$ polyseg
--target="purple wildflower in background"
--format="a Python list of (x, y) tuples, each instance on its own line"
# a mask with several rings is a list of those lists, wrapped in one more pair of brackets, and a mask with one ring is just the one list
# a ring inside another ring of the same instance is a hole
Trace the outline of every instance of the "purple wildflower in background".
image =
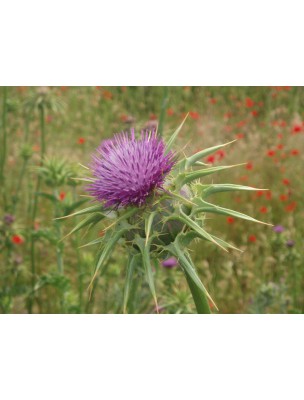
[(286, 242), (286, 246), (290, 248), (292, 248), (295, 244), (296, 243), (292, 240), (287, 240)]
[(178, 265), (178, 262), (176, 258), (175, 257), (171, 257), (163, 261), (162, 262), (162, 266), (166, 268), (170, 269)]
[(277, 233), (281, 233), (286, 229), (281, 225), (277, 225), (273, 227), (273, 231)]
[(15, 217), (14, 216), (10, 214), (6, 214), (3, 219), (3, 220), (6, 225), (10, 225), (15, 221)]
[(111, 140), (106, 140), (102, 142), (93, 158), (93, 162), (91, 167), (95, 180), (86, 190), (99, 201), (104, 203), (106, 207), (117, 206), (125, 206), (132, 205), (141, 206), (149, 195), (157, 188), (162, 188), (163, 183), (166, 176), (170, 171), (175, 163), (172, 152), (165, 153), (165, 145), (162, 139), (158, 137), (155, 131), (149, 132), (150, 131), (142, 132), (139, 139), (135, 138), (134, 128), (130, 134), (123, 132), (117, 135)]

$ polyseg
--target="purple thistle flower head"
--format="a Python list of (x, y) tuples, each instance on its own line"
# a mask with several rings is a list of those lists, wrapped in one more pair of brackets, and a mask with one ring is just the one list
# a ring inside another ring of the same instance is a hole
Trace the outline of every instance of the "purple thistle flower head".
[(162, 266), (166, 268), (171, 269), (177, 266), (178, 264), (178, 262), (176, 258), (175, 257), (171, 257), (163, 261), (162, 262)]
[(3, 220), (6, 225), (10, 225), (15, 221), (15, 217), (14, 216), (10, 214), (6, 214), (3, 219)]
[(290, 248), (294, 247), (295, 243), (293, 240), (287, 240), (286, 242), (286, 246)]
[(114, 136), (113, 140), (106, 140), (102, 142), (93, 158), (93, 162), (91, 166), (95, 180), (86, 190), (99, 201), (104, 203), (106, 207), (113, 207), (133, 205), (141, 206), (149, 195), (157, 188), (162, 188), (165, 178), (172, 168), (175, 162), (174, 155), (171, 151), (165, 154), (165, 145), (162, 139), (158, 137), (155, 131), (150, 131), (142, 132), (139, 139), (135, 138), (134, 129), (132, 129), (131, 134), (123, 132)]
[(281, 233), (286, 229), (281, 225), (277, 225), (273, 227), (273, 231), (277, 233)]

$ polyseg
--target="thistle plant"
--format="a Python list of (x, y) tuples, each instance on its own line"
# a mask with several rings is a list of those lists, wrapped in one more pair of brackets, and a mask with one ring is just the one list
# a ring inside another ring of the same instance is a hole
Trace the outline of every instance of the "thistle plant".
[(88, 243), (84, 246), (98, 246), (95, 269), (90, 286), (90, 290), (98, 273), (105, 273), (108, 258), (117, 244), (125, 248), (128, 255), (123, 301), (123, 311), (127, 311), (130, 292), (136, 271), (141, 271), (145, 276), (158, 311), (157, 297), (153, 271), (160, 261), (170, 257), (175, 257), (184, 273), (198, 313), (210, 313), (210, 303), (217, 307), (199, 277), (190, 255), (189, 246), (192, 241), (200, 239), (210, 242), (226, 251), (237, 248), (205, 230), (205, 213), (210, 213), (236, 217), (253, 222), (261, 222), (242, 213), (218, 206), (209, 202), (209, 197), (217, 193), (239, 190), (244, 191), (261, 190), (256, 188), (231, 184), (204, 184), (199, 180), (205, 176), (237, 166), (209, 166), (200, 160), (232, 142), (202, 150), (189, 157), (180, 157), (173, 149), (174, 143), (185, 121), (185, 119), (166, 143), (153, 131), (143, 131), (137, 137), (134, 131), (115, 135), (113, 139), (103, 141), (93, 156), (91, 165), (86, 168), (89, 175), (80, 179), (87, 182), (86, 190), (92, 202), (90, 206), (70, 215), (77, 216), (85, 216), (70, 233), (71, 234), (85, 227), (90, 229), (97, 224), (103, 224), (103, 235)]
[[(54, 112), (62, 112), (64, 108), (64, 104), (59, 97), (54, 95), (49, 87), (39, 87), (35, 92), (35, 93), (28, 97), (24, 103), (24, 109), (26, 116), (26, 137), (28, 134), (28, 127), (29, 117), (32, 112), (39, 111), (41, 138), (40, 162), (42, 163), (46, 153), (46, 140), (45, 117), (45, 112), (48, 110)], [(32, 215), (31, 214), (32, 227), (33, 233), (38, 207), (38, 194), (40, 190), (41, 180), (39, 174), (33, 196)], [(31, 244), (31, 272), (32, 276), (31, 280), (32, 292), (34, 292), (36, 270), (35, 259), (35, 235), (32, 233)], [(32, 314), (32, 306), (33, 302), (30, 298), (28, 310)]]

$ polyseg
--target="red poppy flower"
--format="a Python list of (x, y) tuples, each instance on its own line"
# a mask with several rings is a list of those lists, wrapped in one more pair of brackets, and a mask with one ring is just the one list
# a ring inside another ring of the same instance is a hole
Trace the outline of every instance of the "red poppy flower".
[(251, 115), (255, 117), (258, 116), (258, 111), (254, 110), (252, 110), (251, 113)]
[(103, 97), (108, 100), (111, 100), (113, 98), (113, 94), (109, 91), (105, 90), (103, 92)]
[(248, 180), (248, 176), (246, 175), (242, 175), (244, 176), (240, 176), (239, 180), (242, 181), (247, 181)]
[(192, 119), (197, 120), (199, 117), (199, 113), (197, 112), (190, 111), (189, 114)]
[(296, 124), (293, 126), (292, 133), (296, 134), (302, 131), (302, 126), (298, 124)]
[(34, 152), (39, 152), (40, 150), (40, 146), (38, 145), (34, 145), (33, 144), (32, 149)]
[(123, 122), (127, 122), (126, 121), (128, 118), (129, 117), (125, 114), (123, 114), (120, 116), (120, 120)]
[(149, 119), (152, 121), (157, 120), (157, 115), (152, 113), (152, 115), (151, 113)]
[(260, 212), (263, 213), (267, 213), (268, 211), (267, 207), (266, 206), (262, 206), (260, 209)]
[(246, 169), (248, 170), (252, 170), (253, 168), (253, 164), (250, 162), (249, 161), (246, 165)]
[(237, 135), (236, 133), (236, 138), (239, 139), (240, 139), (244, 138), (244, 134), (242, 133), (238, 133)]
[(85, 138), (81, 137), (78, 139), (78, 144), (84, 144), (85, 142)]
[(245, 124), (246, 126), (247, 121), (245, 120), (241, 120), (241, 121), (237, 123), (237, 127), (239, 128), (244, 126)]
[(62, 202), (65, 198), (66, 196), (66, 193), (64, 192), (60, 192), (59, 197), (59, 198)]
[(216, 104), (217, 102), (218, 101), (214, 98), (210, 98), (210, 100), (209, 100), (211, 104)]
[(213, 155), (211, 155), (207, 157), (207, 162), (210, 163), (214, 163), (215, 161), (215, 156)]
[(246, 107), (249, 108), (253, 107), (254, 105), (254, 103), (252, 99), (250, 98), (246, 98), (245, 103)]
[(230, 119), (232, 117), (232, 113), (230, 112), (228, 112), (224, 114), (224, 118), (226, 119)]
[(283, 138), (283, 134), (282, 133), (278, 133), (277, 137), (279, 138), (277, 139), (282, 139)]
[(285, 177), (282, 181), (282, 182), (284, 185), (289, 186), (290, 185), (290, 181), (286, 178)]
[(295, 201), (291, 203), (286, 206), (285, 209), (287, 212), (291, 212), (295, 210), (297, 206), (297, 204)]
[(253, 243), (257, 242), (255, 241), (257, 240), (255, 235), (250, 235), (248, 239), (249, 242)]
[(53, 118), (51, 115), (47, 115), (46, 118), (46, 122), (48, 123), (52, 122)]
[(225, 157), (225, 152), (222, 150), (218, 150), (216, 153), (217, 157), (218, 155), (218, 160), (220, 160)]
[(15, 234), (17, 235), (13, 235), (11, 239), (11, 241), (15, 244), (20, 245), (18, 244), (22, 244), (24, 243), (24, 239), (19, 235)]
[(174, 110), (171, 108), (170, 107), (167, 111), (167, 115), (170, 116), (174, 115)]
[(226, 219), (228, 224), (232, 224), (236, 221), (235, 220), (233, 217), (229, 216), (230, 217), (226, 217), (228, 218)]
[(275, 151), (273, 150), (268, 150), (267, 154), (269, 157), (273, 157), (275, 155)]
[(267, 200), (271, 200), (272, 198), (272, 193), (269, 189), (269, 191), (265, 191), (265, 196)]
[(292, 151), (291, 149), (291, 154), (294, 155), (299, 155), (299, 150), (295, 149), (294, 149)]
[(259, 189), (256, 193), (257, 198), (258, 197), (262, 197), (264, 195), (264, 191), (260, 190)]
[(288, 196), (285, 194), (281, 194), (280, 196), (280, 200), (283, 202), (287, 201), (288, 200)]
[(283, 149), (284, 145), (280, 143), (280, 144), (277, 145), (277, 149), (279, 150)]

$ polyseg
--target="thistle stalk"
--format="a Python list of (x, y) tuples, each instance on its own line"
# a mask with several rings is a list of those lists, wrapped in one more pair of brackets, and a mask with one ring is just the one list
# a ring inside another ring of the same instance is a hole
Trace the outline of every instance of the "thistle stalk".
[(163, 129), (165, 116), (168, 102), (169, 98), (169, 92), (168, 87), (165, 86), (163, 89), (163, 95), (161, 107), (161, 111), (159, 120), (158, 131), (159, 136), (162, 137), (163, 133)]
[(5, 181), (5, 166), (7, 150), (7, 132), (6, 128), (7, 106), (7, 87), (3, 87), (3, 91), (2, 112), (2, 142), (1, 146), (2, 148), (1, 152), (0, 169), (0, 181), (3, 198), (4, 209), (5, 207), (6, 209), (6, 202)]
[[(28, 310), (30, 314), (32, 313), (33, 301), (33, 297), (36, 278), (35, 250), (35, 245), (36, 239), (34, 235), (35, 225), (35, 221), (37, 213), (38, 201), (38, 194), (40, 189), (41, 183), (41, 178), (38, 174), (36, 188), (34, 195), (34, 200), (32, 214), (32, 221), (31, 225), (32, 225), (31, 247), (30, 251), (31, 257), (31, 295), (29, 301), (29, 305)], [(42, 103), (39, 107), (40, 119), (41, 143), (40, 162), (41, 164), (43, 160), (45, 155), (45, 136), (44, 105)]]
[[(83, 279), (82, 261), (81, 259), (79, 247), (80, 247), (80, 232), (78, 231), (77, 230), (75, 240), (76, 252), (77, 260), (78, 280), (78, 297), (80, 313), (82, 313), (83, 305), (83, 286), (84, 288)], [(77, 200), (76, 192), (76, 188), (74, 185), (73, 190), (73, 201), (76, 202)], [(76, 216), (76, 224), (78, 223), (78, 219)]]

